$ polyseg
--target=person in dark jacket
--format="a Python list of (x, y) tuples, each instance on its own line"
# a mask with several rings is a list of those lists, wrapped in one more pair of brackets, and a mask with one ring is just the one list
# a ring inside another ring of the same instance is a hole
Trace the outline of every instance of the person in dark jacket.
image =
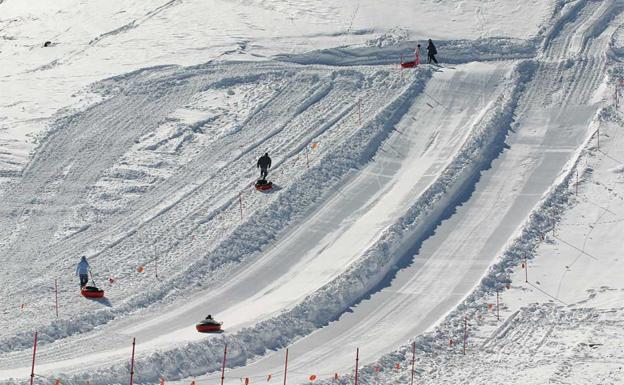
[(428, 53), (428, 63), (432, 63), (432, 61), (436, 64), (438, 64), (438, 62), (435, 56), (437, 54), (437, 50), (431, 39), (428, 40), (428, 45), (427, 49)]
[(268, 170), (271, 166), (271, 159), (268, 154), (269, 153), (265, 153), (262, 157), (259, 158), (257, 163), (257, 167), (260, 168), (261, 174), (261, 180), (265, 180), (268, 175)]

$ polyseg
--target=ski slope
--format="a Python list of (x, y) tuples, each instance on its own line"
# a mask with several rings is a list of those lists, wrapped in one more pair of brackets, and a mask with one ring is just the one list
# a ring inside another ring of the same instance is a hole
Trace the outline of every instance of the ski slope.
[[(302, 37), (272, 40), (258, 32), (228, 59), (218, 45), (209, 49), (217, 61), (201, 61), (184, 49), (140, 65), (127, 55), (104, 80), (101, 72), (71, 79), (48, 108), (56, 114), (29, 156), (26, 137), (4, 130), (21, 149), (4, 145), (9, 161), (1, 191), (5, 204), (1, 219), (0, 262), (8, 268), (2, 288), (0, 382), (15, 383), (29, 375), (33, 329), (40, 332), (37, 373), (44, 384), (59, 376), (74, 384), (87, 378), (95, 385), (122, 382), (127, 378), (129, 342), (137, 338), (137, 381), (156, 384), (160, 378), (207, 384), (219, 367), (224, 341), (230, 348), (227, 382), (281, 371), (285, 346), (291, 353), (289, 381), (306, 382), (311, 370), (325, 375), (351, 372), (355, 347), (361, 348), (361, 365), (382, 361), (413, 338), (457, 320), (458, 306), (465, 308), (489, 267), (499, 259), (593, 132), (602, 105), (607, 69), (613, 64), (623, 5), (619, 0), (558, 3), (524, 15), (540, 20), (541, 30), (504, 30), (502, 21), (480, 34), (461, 23), (452, 33), (483, 40), (454, 43), (449, 33), (442, 45), (457, 64), (402, 71), (382, 57), (411, 44), (397, 31), (357, 45), (381, 31), (373, 4), (357, 4), (346, 34), (319, 37), (312, 22)], [(99, 55), (113, 55), (129, 35), (171, 28), (170, 22), (199, 4), (173, 1), (151, 9), (132, 6), (132, 14), (122, 16), (114, 3), (105, 11), (131, 21), (84, 43), (61, 48), (63, 56), (30, 72), (6, 73), (2, 81), (13, 86), (28, 84), (34, 77), (80, 69)], [(259, 3), (234, 5), (252, 31), (254, 23), (293, 11), (335, 25), (326, 15), (339, 15), (348, 8)], [(107, 290), (106, 300), (95, 302), (78, 298), (72, 274), (79, 255), (88, 255), (98, 284)], [(270, 175), (277, 188), (265, 195), (252, 189), (255, 159), (267, 150), (274, 159)], [(195, 333), (194, 324), (210, 312), (225, 323), (226, 334), (208, 336)], [(484, 20), (485, 9), (466, 1), (451, 12)], [(51, 286), (59, 277), (60, 318), (55, 321)], [(498, 2), (491, 8), (512, 19), (521, 8)], [(77, 104), (68, 110), (67, 91), (88, 85)], [(360, 65), (354, 66), (349, 46), (324, 52), (346, 35)], [(514, 38), (537, 37), (515, 42), (490, 37), (499, 28)], [(476, 62), (466, 47), (478, 47), (488, 61)], [(300, 56), (292, 48), (292, 40), (301, 41), (300, 52), (317, 48)], [(18, 120), (14, 105), (6, 105), (4, 114)], [(425, 14), (439, 15), (440, 9), (423, 4)], [(442, 357), (447, 368), (455, 368), (451, 353)], [(330, 51), (335, 65), (310, 64), (323, 61)], [(30, 57), (17, 47), (11, 54), (16, 58)], [(231, 11), (224, 2), (216, 8), (223, 15)], [(368, 27), (350, 35), (357, 22)], [(31, 112), (27, 128), (39, 119)], [(405, 381), (388, 373), (387, 381)], [(454, 9), (443, 1), (441, 9)]]

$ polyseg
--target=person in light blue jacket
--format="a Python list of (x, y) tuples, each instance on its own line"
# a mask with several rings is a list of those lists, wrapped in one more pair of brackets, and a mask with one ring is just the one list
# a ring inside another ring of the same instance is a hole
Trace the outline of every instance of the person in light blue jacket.
[(78, 264), (76, 270), (76, 275), (79, 276), (80, 280), (80, 287), (82, 288), (87, 285), (87, 284), (89, 280), (89, 275), (90, 267), (88, 262), (87, 261), (85, 256), (82, 256), (81, 260)]

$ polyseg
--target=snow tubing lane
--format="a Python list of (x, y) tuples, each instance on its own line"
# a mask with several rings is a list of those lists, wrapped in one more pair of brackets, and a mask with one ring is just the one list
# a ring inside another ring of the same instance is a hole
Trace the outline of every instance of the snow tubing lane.
[(93, 298), (95, 299), (104, 297), (104, 290), (102, 290), (92, 286), (88, 286), (81, 289), (81, 295), (87, 298)]
[(205, 323), (201, 322), (196, 325), (196, 330), (201, 333), (209, 333), (220, 332), (222, 331), (221, 327), (221, 323)]

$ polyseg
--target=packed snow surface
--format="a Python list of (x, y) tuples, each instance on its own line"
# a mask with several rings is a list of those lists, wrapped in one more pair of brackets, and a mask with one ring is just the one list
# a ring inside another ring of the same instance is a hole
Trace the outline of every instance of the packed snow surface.
[[(357, 348), (361, 382), (406, 383), (413, 376), (428, 383), (532, 383), (623, 383), (623, 358), (615, 341), (622, 336), (622, 266), (617, 254), (622, 231), (622, 112), (615, 105), (614, 85), (622, 82), (623, 1), (397, 1), (387, 4), (364, 0), (337, 3), (324, 1), (112, 1), (105, 3), (0, 0), (0, 86), (5, 97), (0, 107), (0, 261), (4, 285), (0, 286), (0, 384), (24, 383), (30, 374), (34, 330), (38, 332), (36, 383), (127, 383), (132, 338), (136, 338), (135, 383), (211, 383), (219, 379), (225, 344), (228, 348), (225, 383), (283, 382), (285, 348), (289, 349), (288, 382), (352, 382)], [(94, 283), (106, 291), (105, 299), (94, 301), (80, 297), (74, 270), (81, 254), (90, 260)], [(417, 42), (424, 62), (427, 38), (435, 39), (442, 65), (400, 70), (399, 60), (412, 60)], [(270, 152), (272, 191), (255, 191), (256, 159), (265, 152)], [(209, 313), (224, 324), (224, 334), (198, 334), (194, 326)]]

